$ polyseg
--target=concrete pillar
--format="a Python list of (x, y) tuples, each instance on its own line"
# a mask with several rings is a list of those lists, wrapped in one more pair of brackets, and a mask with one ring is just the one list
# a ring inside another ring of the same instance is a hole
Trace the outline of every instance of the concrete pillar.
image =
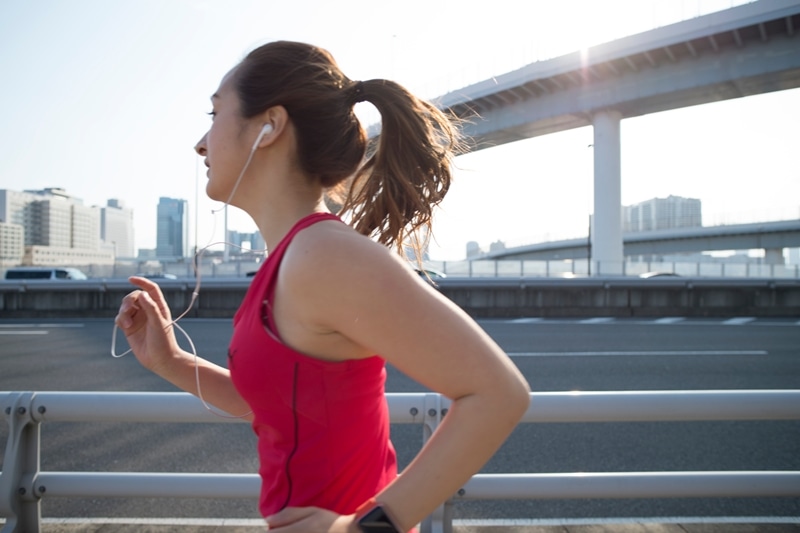
[(622, 212), (621, 203), (621, 153), (620, 128), (621, 114), (614, 110), (605, 110), (596, 113), (593, 117), (594, 145), (594, 212), (591, 231), (591, 259), (592, 275), (623, 274)]
[(772, 265), (784, 265), (785, 263), (783, 252), (783, 248), (769, 248), (765, 250), (765, 256), (764, 260), (765, 264)]

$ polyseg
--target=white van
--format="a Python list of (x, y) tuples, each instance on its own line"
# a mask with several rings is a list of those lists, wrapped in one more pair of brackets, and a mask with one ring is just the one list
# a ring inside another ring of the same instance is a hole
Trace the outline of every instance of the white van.
[(76, 268), (66, 267), (53, 268), (45, 267), (16, 267), (6, 270), (5, 277), (6, 280), (59, 280), (63, 279), (82, 280), (86, 280), (87, 276), (82, 272)]

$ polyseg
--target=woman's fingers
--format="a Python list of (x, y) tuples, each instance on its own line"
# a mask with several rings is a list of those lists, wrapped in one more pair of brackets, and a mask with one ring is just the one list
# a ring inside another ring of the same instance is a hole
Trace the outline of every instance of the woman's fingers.
[(123, 299), (115, 321), (120, 328), (125, 332), (134, 326), (136, 317), (140, 313), (157, 322), (171, 321), (171, 314), (159, 286), (146, 278), (134, 276), (129, 278), (130, 283), (140, 288), (126, 295)]
[(149, 318), (158, 321), (165, 320), (169, 320), (169, 313), (164, 313), (165, 304), (163, 304), (163, 298), (156, 300), (146, 291), (143, 290), (139, 292), (138, 304)]
[(125, 296), (122, 301), (116, 318), (115, 319), (116, 324), (125, 331), (133, 325), (135, 316), (140, 310), (139, 299), (142, 292), (141, 290), (136, 290)]
[(133, 276), (128, 279), (133, 284), (138, 286), (149, 299), (144, 301), (146, 305), (152, 302), (161, 318), (165, 320), (171, 320), (171, 313), (167, 305), (160, 288), (157, 284), (145, 278)]

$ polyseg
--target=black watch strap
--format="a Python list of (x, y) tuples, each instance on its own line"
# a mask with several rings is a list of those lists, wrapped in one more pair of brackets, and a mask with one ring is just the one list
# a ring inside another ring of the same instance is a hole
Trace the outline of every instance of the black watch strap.
[(376, 505), (358, 519), (358, 526), (363, 533), (402, 533), (396, 527), (384, 509), (381, 505)]

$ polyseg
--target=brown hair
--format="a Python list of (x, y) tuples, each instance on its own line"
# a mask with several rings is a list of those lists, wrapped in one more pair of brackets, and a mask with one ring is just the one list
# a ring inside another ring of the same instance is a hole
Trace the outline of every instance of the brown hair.
[[(345, 77), (328, 51), (304, 43), (277, 41), (260, 46), (248, 54), (236, 69), (234, 83), (241, 105), (241, 113), (246, 119), (255, 116), (273, 106), (280, 105), (286, 109), (296, 130), (299, 164), (307, 174), (319, 180), (323, 187), (336, 191), (350, 183), (341, 212), (351, 212), (351, 223), (356, 230), (402, 252), (404, 244), (413, 246), (420, 261), (419, 241), (404, 242), (405, 238), (416, 234), (421, 227), (430, 231), (433, 208), (442, 201), (450, 185), (452, 160), (461, 146), (455, 123), (433, 105), (416, 97), (395, 82), (379, 79), (355, 82)], [(371, 102), (381, 114), (381, 133), (369, 146), (367, 136), (354, 111), (354, 104), (361, 101)]]

